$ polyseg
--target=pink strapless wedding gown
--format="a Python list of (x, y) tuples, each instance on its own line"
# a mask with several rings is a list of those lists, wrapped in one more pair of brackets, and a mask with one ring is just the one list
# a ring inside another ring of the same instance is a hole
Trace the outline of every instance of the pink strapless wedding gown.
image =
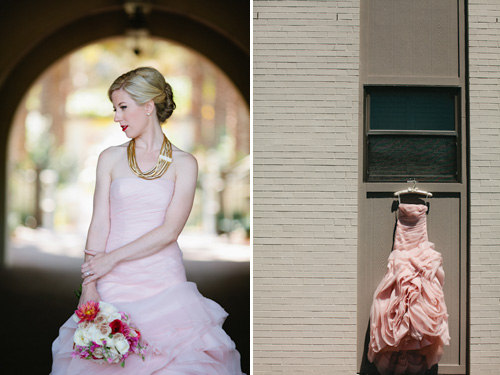
[(370, 317), (370, 338), (368, 359), (375, 364), (381, 375), (396, 374), (422, 374), (438, 362), (443, 352), (443, 345), (449, 345), (448, 316), (443, 293), (444, 274), (441, 254), (434, 250), (434, 244), (428, 241), (426, 225), (426, 217), (427, 207), (423, 205), (400, 204), (394, 244), (394, 248), (389, 257), (386, 274), (375, 292)]
[[(195, 284), (187, 281), (181, 252), (176, 242), (150, 257), (121, 263), (99, 280), (97, 286), (101, 299), (114, 305), (121, 311), (129, 313), (134, 326), (140, 329), (142, 336), (149, 346), (145, 362), (137, 355), (131, 355), (127, 358), (125, 367), (121, 368), (119, 364), (95, 364), (87, 360), (71, 357), (74, 335), (76, 324), (71, 317), (60, 329), (59, 336), (52, 345), (53, 360), (52, 375), (100, 374), (183, 375), (191, 374), (230, 375), (241, 374), (240, 357), (233, 342), (221, 327), (228, 314), (215, 302), (205, 298), (199, 293)], [(163, 223), (166, 210), (173, 195), (174, 182), (164, 179), (148, 180), (133, 177), (114, 180), (110, 189), (110, 214), (111, 226), (105, 252), (109, 252), (134, 240)]]

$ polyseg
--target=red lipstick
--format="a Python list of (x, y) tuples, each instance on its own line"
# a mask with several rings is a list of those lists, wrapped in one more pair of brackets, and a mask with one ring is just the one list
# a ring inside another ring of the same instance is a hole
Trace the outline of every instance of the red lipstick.
[(128, 125), (120, 125), (122, 129), (122, 131), (125, 131), (128, 127)]

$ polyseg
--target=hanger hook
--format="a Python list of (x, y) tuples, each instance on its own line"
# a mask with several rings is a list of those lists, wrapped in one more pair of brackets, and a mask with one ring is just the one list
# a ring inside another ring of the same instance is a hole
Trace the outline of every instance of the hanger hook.
[(411, 178), (406, 182), (409, 183), (413, 183), (413, 187), (410, 189), (415, 190), (416, 190), (417, 187), (416, 186), (417, 182), (415, 178)]

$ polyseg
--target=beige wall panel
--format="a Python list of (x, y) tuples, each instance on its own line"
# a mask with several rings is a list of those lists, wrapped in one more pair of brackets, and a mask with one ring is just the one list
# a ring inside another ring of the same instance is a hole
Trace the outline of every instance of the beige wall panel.
[(460, 326), (462, 318), (460, 308), (461, 293), (460, 282), (460, 255), (462, 251), (461, 246), (461, 229), (460, 198), (437, 198), (429, 200), (431, 205), (428, 216), (428, 232), (429, 240), (435, 244), (435, 250), (441, 253), (443, 258), (443, 268), (445, 272), (445, 282), (444, 287), (445, 299), (449, 316), (449, 330), (451, 338), (450, 346), (446, 347), (442, 358), (439, 365), (440, 370), (446, 365), (458, 366), (460, 358)]
[(394, 51), (392, 58), (393, 68), (393, 74), (408, 76), (412, 76), (412, 43), (407, 42), (413, 39), (413, 30), (406, 26), (413, 22), (412, 17), (412, 12), (408, 12), (407, 9), (408, 5), (403, 1), (401, 2), (397, 1), (393, 2), (394, 14), (399, 15), (393, 18), (393, 28), (395, 37), (392, 41), (392, 47)]
[[(431, 39), (430, 20), (428, 13), (424, 7), (417, 7), (410, 12), (406, 12), (412, 14), (412, 30), (413, 39), (411, 43), (412, 49), (412, 74), (418, 76), (428, 76), (432, 71), (431, 64), (431, 60), (429, 57), (429, 40)], [(416, 33), (413, 32), (415, 28), (419, 31)]]
[(471, 185), (470, 229), (471, 233), (470, 254), (470, 375), (499, 375), (500, 367), (500, 47), (500, 0), (469, 0), (469, 71), (470, 93), (470, 163)]
[[(439, 364), (439, 374), (455, 374), (460, 365), (461, 340), (459, 332), (463, 313), (460, 309), (461, 288), (460, 279), (460, 266), (461, 240), (460, 199), (456, 196), (446, 196), (430, 199), (430, 209), (427, 218), (429, 241), (435, 243), (435, 250), (442, 254), (445, 277), (444, 293), (449, 315), (449, 326), (451, 338), (450, 346), (445, 347), (445, 352)], [(359, 249), (365, 256), (359, 259), (358, 273), (365, 276), (359, 279), (358, 299), (358, 337), (364, 337), (368, 326), (369, 316), (374, 292), (386, 272), (387, 263), (393, 244), (396, 216), (391, 210), (394, 199), (387, 194), (375, 194), (366, 200), (366, 215), (360, 215), (360, 232), (366, 232)], [(362, 346), (358, 350), (358, 360), (361, 366), (361, 355), (365, 352), (367, 343), (361, 340), (357, 343)]]
[(359, 1), (253, 1), (254, 28), (253, 103), (254, 128), (253, 189), (253, 375), (332, 375), (351, 375), (356, 373), (356, 337), (357, 177), (358, 85)]
[[(358, 274), (363, 276), (358, 279), (358, 338), (364, 338), (368, 328), (370, 311), (373, 298), (373, 294), (378, 284), (384, 276), (387, 265), (387, 259), (391, 251), (393, 239), (395, 220), (395, 214), (391, 212), (392, 198), (366, 199), (366, 209), (367, 215), (359, 215), (359, 231), (365, 233), (364, 240), (360, 245), (359, 252), (366, 255), (358, 258)], [(361, 356), (365, 351), (367, 343), (362, 340), (358, 340), (358, 370), (361, 363)]]
[(459, 34), (458, 23), (458, 0), (423, 1), (403, 0), (398, 1), (386, 0), (368, 1), (367, 12), (367, 23), (369, 39), (368, 54), (366, 64), (368, 76), (387, 76), (410, 77), (420, 76), (431, 77), (457, 77), (459, 73), (459, 63), (458, 38)]
[(391, 1), (382, 0), (376, 2), (376, 7), (374, 2), (369, 2), (368, 11), (368, 22), (367, 24), (368, 30), (367, 34), (369, 39), (368, 48), (368, 61), (365, 66), (368, 75), (380, 76), (381, 75), (390, 75), (393, 69), (392, 66), (393, 51), (392, 42), (393, 29), (391, 20), (393, 14)]

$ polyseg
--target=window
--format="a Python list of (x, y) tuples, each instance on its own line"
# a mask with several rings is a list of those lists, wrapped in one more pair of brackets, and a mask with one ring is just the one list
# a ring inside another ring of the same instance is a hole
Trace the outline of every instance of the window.
[(366, 135), (365, 182), (406, 182), (410, 177), (423, 181), (459, 182), (459, 106), (459, 88), (447, 87), (365, 86), (365, 117)]

